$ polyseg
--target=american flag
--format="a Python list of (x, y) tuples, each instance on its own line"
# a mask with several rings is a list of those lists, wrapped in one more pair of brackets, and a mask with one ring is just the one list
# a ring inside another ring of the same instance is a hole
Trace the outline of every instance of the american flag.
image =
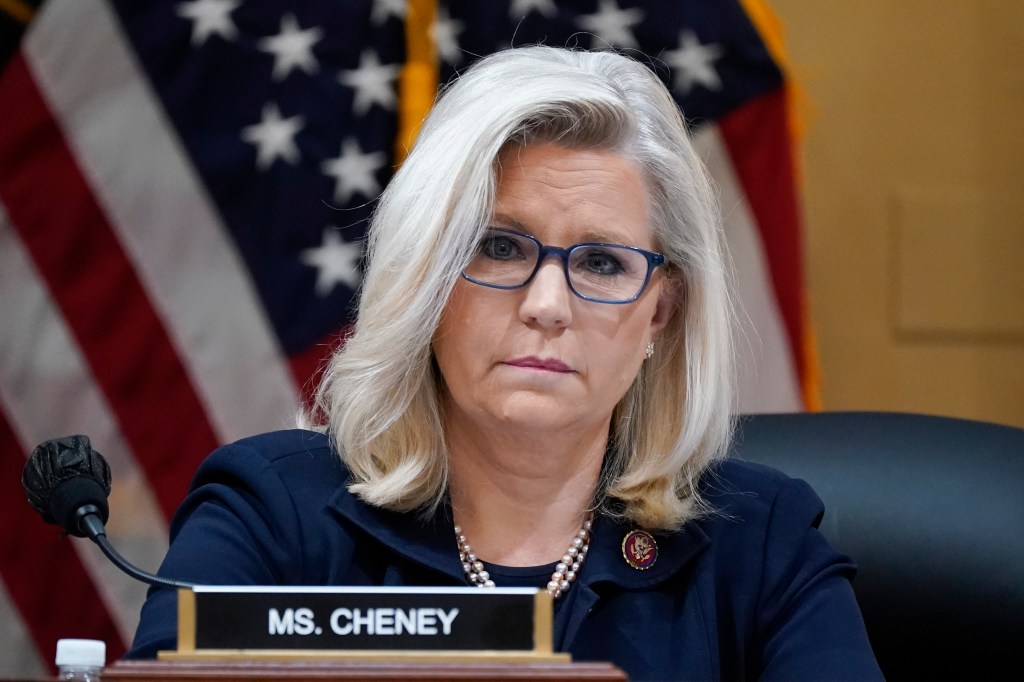
[(19, 486), (25, 455), (42, 439), (87, 432), (115, 470), (110, 535), (124, 555), (154, 570), (167, 543), (167, 523), (200, 459), (222, 442), (292, 424), (322, 359), (342, 339), (360, 282), (361, 241), (376, 197), (395, 168), (437, 87), (488, 52), (531, 43), (624, 51), (646, 61), (675, 93), (719, 188), (745, 312), (740, 402), (745, 411), (798, 410), (813, 404), (813, 362), (809, 355), (789, 92), (777, 25), (762, 0), (510, 0), (326, 0), (286, 3), (263, 0), (51, 0), (0, 0), (0, 56), (10, 55), (0, 71), (0, 468), (0, 668), (10, 675), (39, 675), (50, 669), (57, 638), (72, 636), (105, 639), (109, 661), (121, 656), (133, 633), (145, 589), (112, 569), (90, 543), (65, 538), (33, 515)]

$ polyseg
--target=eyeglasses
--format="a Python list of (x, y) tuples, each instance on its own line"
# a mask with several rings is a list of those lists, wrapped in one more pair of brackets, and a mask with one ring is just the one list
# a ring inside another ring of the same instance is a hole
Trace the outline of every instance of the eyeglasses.
[(583, 300), (612, 304), (623, 304), (632, 302), (639, 298), (647, 286), (653, 269), (665, 263), (664, 255), (629, 246), (598, 243), (581, 243), (565, 248), (544, 245), (531, 236), (510, 230), (498, 228), (488, 228), (482, 237), (472, 260), (462, 273), (463, 278), (480, 285), (500, 289), (515, 289), (523, 287), (531, 281), (546, 258), (555, 257), (562, 261), (565, 277), (571, 291)]

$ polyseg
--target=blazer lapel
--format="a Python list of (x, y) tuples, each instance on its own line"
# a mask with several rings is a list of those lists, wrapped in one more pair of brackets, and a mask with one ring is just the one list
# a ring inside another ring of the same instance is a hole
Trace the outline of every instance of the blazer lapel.
[(346, 490), (341, 489), (328, 501), (328, 506), (338, 517), (362, 531), (367, 537), (380, 544), (384, 550), (401, 556), (422, 566), (454, 579), (458, 583), (465, 584), (465, 576), (460, 561), (450, 513), (445, 506), (430, 518), (424, 518), (418, 514), (393, 512), (372, 507), (363, 503)]
[(659, 585), (676, 574), (710, 544), (710, 539), (696, 523), (686, 523), (682, 529), (668, 533), (652, 533), (657, 546), (657, 558), (649, 568), (642, 570), (632, 567), (623, 554), (623, 542), (629, 532), (638, 527), (632, 525), (614, 522), (606, 517), (598, 517), (594, 523), (590, 549), (580, 576), (572, 589), (579, 590), (569, 618), (563, 644), (564, 650), (569, 650), (585, 618), (604, 596), (623, 591), (643, 591)]

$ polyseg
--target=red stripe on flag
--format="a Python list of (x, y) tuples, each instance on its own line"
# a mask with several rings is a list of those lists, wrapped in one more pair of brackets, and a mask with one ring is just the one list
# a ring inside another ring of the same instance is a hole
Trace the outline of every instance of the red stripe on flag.
[(804, 273), (802, 227), (797, 203), (795, 169), (793, 155), (794, 145), (791, 137), (784, 89), (780, 88), (747, 103), (719, 121), (718, 125), (733, 165), (759, 229), (779, 307), (782, 315), (794, 360), (801, 378), (807, 377), (808, 365), (804, 343), (806, 323), (803, 310), (804, 290)]
[(130, 261), (113, 232), (33, 80), (22, 53), (18, 53), (0, 77), (0, 100), (5, 102), (5, 123), (0, 128), (0, 193), (10, 219), (54, 297), (110, 405), (127, 440), (152, 484), (162, 510), (169, 516), (181, 501), (198, 461), (218, 444), (214, 432), (158, 313), (152, 307)]
[(0, 534), (0, 573), (43, 660), (56, 672), (53, 664), (57, 639), (64, 637), (100, 638), (107, 643), (107, 660), (116, 660), (123, 655), (126, 647), (104, 602), (70, 542), (87, 542), (63, 537), (55, 526), (46, 526), (28, 504), (20, 483), (24, 459), (17, 454), (27, 452), (25, 444), (19, 442), (4, 415), (0, 411), (0, 518), (4, 518), (4, 532)]
[(347, 325), (339, 331), (330, 333), (301, 352), (293, 355), (289, 359), (289, 364), (292, 376), (300, 390), (301, 398), (304, 406), (309, 407), (312, 403), (315, 392), (330, 359), (334, 351), (343, 345), (353, 330), (352, 325)]

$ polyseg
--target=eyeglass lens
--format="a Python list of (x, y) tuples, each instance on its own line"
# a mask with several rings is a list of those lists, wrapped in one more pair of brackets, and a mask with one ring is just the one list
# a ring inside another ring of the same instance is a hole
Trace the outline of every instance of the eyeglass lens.
[[(581, 244), (573, 247), (563, 256), (570, 285), (575, 292), (585, 297), (608, 301), (626, 301), (640, 294), (648, 275), (649, 262), (643, 254), (627, 247), (614, 245)], [(511, 288), (522, 286), (531, 278), (537, 268), (540, 255), (539, 244), (531, 238), (514, 232), (499, 230), (488, 230), (480, 242), (475, 256), (465, 271), (466, 276), (482, 284)]]

